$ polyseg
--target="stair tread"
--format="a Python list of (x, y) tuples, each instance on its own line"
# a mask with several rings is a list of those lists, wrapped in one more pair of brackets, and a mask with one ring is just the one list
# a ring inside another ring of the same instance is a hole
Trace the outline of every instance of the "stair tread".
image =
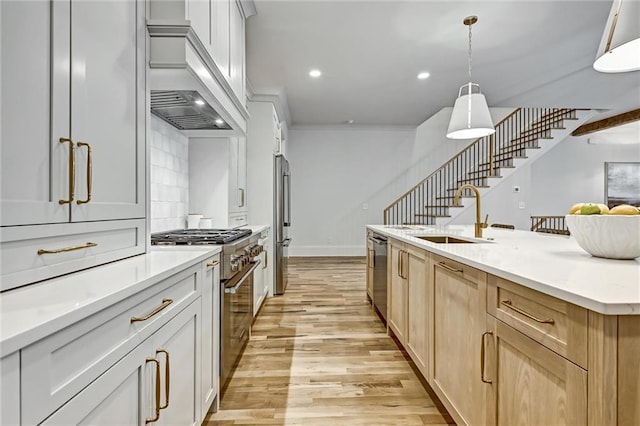
[(452, 217), (449, 215), (437, 215), (427, 214), (419, 213), (415, 213), (414, 216), (423, 217)]
[(423, 207), (428, 208), (434, 207), (447, 208), (455, 208), (462, 207), (464, 206), (458, 205), (459, 206), (449, 205), (426, 205)]

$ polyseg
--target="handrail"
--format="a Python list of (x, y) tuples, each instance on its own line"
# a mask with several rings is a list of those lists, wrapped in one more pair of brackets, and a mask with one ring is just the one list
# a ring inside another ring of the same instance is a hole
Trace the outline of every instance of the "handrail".
[[(456, 154), (448, 160), (438, 169), (429, 175), (397, 199), (390, 204), (386, 209), (385, 207), (385, 212), (389, 209), (395, 204), (403, 199), (407, 195), (411, 193), (414, 189), (424, 183), (430, 178), (437, 173), (442, 169), (449, 163), (454, 160), (463, 152), (467, 149), (475, 144), (479, 141), (485, 137), (480, 138), (476, 139), (470, 144), (461, 151)], [(518, 112), (519, 112), (521, 108), (518, 108), (504, 118), (495, 126), (496, 128), (506, 121), (508, 119)]]
[(383, 210), (383, 224), (434, 224), (436, 217), (447, 216), (452, 203), (452, 192), (464, 183), (470, 183), (476, 186), (488, 186), (488, 178), (497, 176), (501, 167), (513, 167), (513, 159), (525, 156), (527, 148), (538, 148), (538, 139), (551, 138), (550, 129), (561, 127), (564, 119), (576, 119), (576, 109), (556, 108), (517, 108), (503, 119), (495, 126), (496, 132), (492, 135), (476, 139), (433, 172), (399, 197)]

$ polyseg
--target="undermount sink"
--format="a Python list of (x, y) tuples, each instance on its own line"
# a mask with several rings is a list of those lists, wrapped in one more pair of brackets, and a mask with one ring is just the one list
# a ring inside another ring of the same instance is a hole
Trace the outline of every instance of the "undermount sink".
[(427, 241), (440, 244), (464, 243), (469, 244), (475, 243), (479, 243), (482, 241), (473, 241), (465, 240), (450, 236), (442, 235), (426, 235), (420, 236), (418, 235), (414, 237)]

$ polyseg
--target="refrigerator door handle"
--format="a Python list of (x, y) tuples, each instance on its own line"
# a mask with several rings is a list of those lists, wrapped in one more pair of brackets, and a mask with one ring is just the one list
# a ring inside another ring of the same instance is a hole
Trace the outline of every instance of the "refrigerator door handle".
[(290, 194), (290, 173), (285, 173), (283, 177), (286, 182), (286, 192), (285, 196), (286, 210), (286, 218), (283, 224), (286, 228), (291, 226), (291, 207), (290, 203), (291, 199)]
[(290, 244), (292, 240), (291, 238), (286, 238), (285, 240), (280, 243), (284, 246), (282, 247), (288, 247)]

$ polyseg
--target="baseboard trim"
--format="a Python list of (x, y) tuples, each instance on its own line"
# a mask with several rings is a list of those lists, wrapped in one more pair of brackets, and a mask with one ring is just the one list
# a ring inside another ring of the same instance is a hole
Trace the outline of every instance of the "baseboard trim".
[(366, 246), (290, 246), (288, 253), (289, 257), (361, 257), (366, 256)]

